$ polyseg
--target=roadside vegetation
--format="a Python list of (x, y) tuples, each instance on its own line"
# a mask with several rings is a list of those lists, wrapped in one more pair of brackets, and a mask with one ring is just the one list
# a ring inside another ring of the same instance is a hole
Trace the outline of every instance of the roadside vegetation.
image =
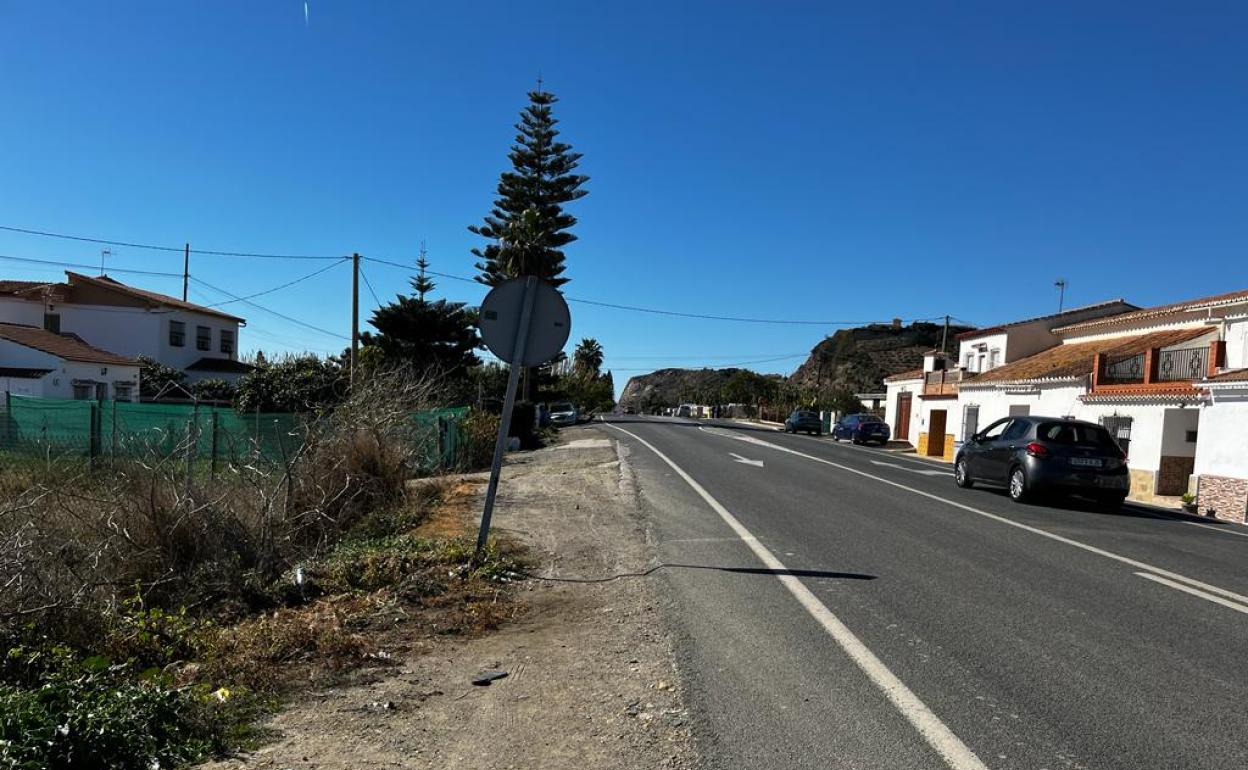
[[(92, 468), (78, 457), (5, 465), (0, 471), (0, 650), (0, 768), (167, 768), (255, 742), (255, 720), (287, 695), (291, 684), (338, 676), (362, 665), (382, 665), (394, 655), (400, 617), (430, 634), (472, 634), (491, 628), (508, 613), (505, 576), (515, 569), (517, 555), (494, 544), (480, 564), (471, 564), (472, 540), (465, 527), (473, 486), (434, 478), (415, 481), (411, 413), (435, 403), (439, 383), (401, 370), (377, 374), (310, 429), (281, 461), (241, 447), (215, 481), (187, 474), (177, 456), (153, 454)], [(470, 432), (482, 438), (497, 428), (496, 418), (483, 414), (472, 417)]]

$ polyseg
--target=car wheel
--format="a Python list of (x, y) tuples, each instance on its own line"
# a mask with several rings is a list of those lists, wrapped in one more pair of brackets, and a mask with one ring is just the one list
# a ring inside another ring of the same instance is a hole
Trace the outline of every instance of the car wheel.
[(970, 488), (974, 485), (969, 473), (969, 468), (967, 462), (963, 457), (956, 462), (954, 475), (957, 486), (964, 488)]
[(1009, 478), (1008, 491), (1010, 498), (1015, 502), (1023, 502), (1027, 500), (1030, 494), (1025, 470), (1020, 466), (1016, 466), (1011, 470)]
[(831, 434), (831, 439), (835, 442), (839, 443), (840, 439), (839, 435), (834, 431)]

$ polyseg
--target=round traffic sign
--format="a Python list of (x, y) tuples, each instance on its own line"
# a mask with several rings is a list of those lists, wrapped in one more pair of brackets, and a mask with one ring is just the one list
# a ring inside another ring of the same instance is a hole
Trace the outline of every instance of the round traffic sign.
[(487, 294), (481, 305), (478, 325), (484, 342), (488, 349), (504, 362), (525, 366), (538, 366), (551, 360), (562, 350), (570, 335), (570, 311), (561, 293), (544, 281), (535, 278), (532, 287), (532, 306), (527, 337), (523, 350), (522, 360), (514, 360), (525, 301), (528, 278), (519, 276), (496, 286)]

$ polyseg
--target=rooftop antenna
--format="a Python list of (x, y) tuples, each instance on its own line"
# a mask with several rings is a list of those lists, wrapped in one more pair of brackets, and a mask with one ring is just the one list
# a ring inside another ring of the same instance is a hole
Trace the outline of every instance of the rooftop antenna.
[(1064, 293), (1068, 283), (1065, 278), (1059, 278), (1054, 284), (1055, 287), (1059, 288), (1059, 308), (1058, 313), (1063, 312), (1064, 304)]
[(102, 248), (100, 254), (101, 261), (100, 266), (100, 275), (102, 278), (105, 274), (105, 259), (112, 256), (112, 252), (110, 248)]

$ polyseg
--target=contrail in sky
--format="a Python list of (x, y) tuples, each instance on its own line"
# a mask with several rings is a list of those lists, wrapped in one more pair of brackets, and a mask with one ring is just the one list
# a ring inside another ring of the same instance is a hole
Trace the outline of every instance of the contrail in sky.
[(303, 4), (304, 11), (305, 15), (305, 27), (307, 27), (309, 22), (308, 19), (308, 4), (307, 0)]

